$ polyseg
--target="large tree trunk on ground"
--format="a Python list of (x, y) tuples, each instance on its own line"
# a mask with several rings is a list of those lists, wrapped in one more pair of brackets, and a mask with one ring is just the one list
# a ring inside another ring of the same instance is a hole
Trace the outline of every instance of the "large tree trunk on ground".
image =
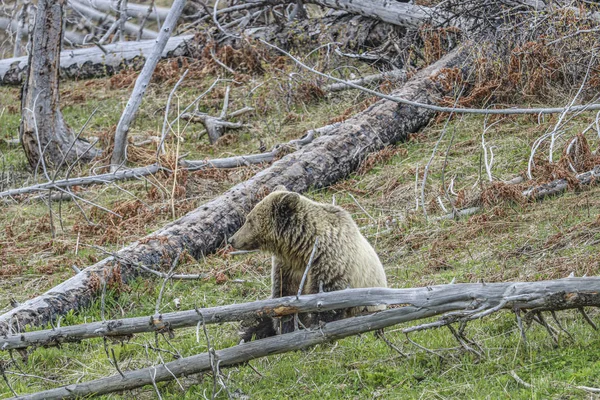
[[(163, 364), (131, 371), (87, 382), (78, 383), (28, 395), (18, 398), (32, 400), (36, 399), (45, 400), (84, 397), (128, 390), (209, 370), (214, 367), (214, 360), (218, 360), (218, 366), (222, 368), (235, 365), (261, 357), (288, 352), (366, 332), (372, 331), (403, 323), (447, 313), (439, 322), (405, 329), (404, 332), (436, 327), (480, 318), (503, 309), (527, 309), (536, 312), (569, 309), (600, 305), (600, 295), (598, 291), (598, 277), (588, 279), (578, 278), (539, 282), (445, 285), (414, 289), (398, 289), (398, 293), (407, 292), (408, 296), (398, 296), (398, 303), (404, 306), (365, 316), (361, 316), (328, 323), (315, 329), (305, 329), (243, 344), (216, 351), (212, 354), (204, 353), (183, 358)], [(332, 298), (345, 291), (340, 291), (309, 296)], [(368, 302), (372, 304), (372, 296), (366, 296)], [(358, 289), (363, 294), (371, 289)]]
[[(126, 281), (138, 274), (137, 269), (124, 260), (129, 260), (157, 268), (167, 265), (184, 249), (197, 259), (216, 249), (242, 225), (246, 215), (266, 193), (281, 184), (293, 191), (303, 192), (310, 188), (326, 187), (344, 178), (357, 169), (365, 156), (390, 144), (405, 140), (408, 134), (415, 132), (425, 126), (435, 114), (433, 111), (399, 104), (388, 100), (381, 100), (359, 114), (331, 130), (328, 135), (320, 137), (298, 151), (286, 156), (247, 181), (237, 185), (227, 192), (143, 239), (117, 252), (119, 263), (112, 257), (104, 259), (42, 295), (26, 302), (0, 317), (0, 332), (7, 332), (9, 324), (13, 330), (31, 324), (36, 325), (89, 303), (98, 288), (98, 280), (108, 279), (118, 268), (120, 277)], [(437, 97), (445, 95), (443, 88), (432, 80), (442, 69), (455, 67), (463, 62), (466, 57), (466, 50), (456, 49), (436, 63), (419, 72), (393, 95), (422, 103), (433, 104)]]
[(59, 67), (63, 20), (63, 8), (64, 0), (39, 0), (37, 7), (36, 18), (32, 41), (32, 48), (29, 58), (28, 78), (24, 86), (22, 96), (22, 117), (20, 129), (20, 139), (27, 158), (32, 168), (36, 170), (41, 166), (45, 169), (47, 164), (57, 166), (63, 162), (74, 163), (79, 157), (81, 161), (89, 161), (99, 154), (88, 142), (76, 139), (73, 133), (64, 121), (59, 104)]

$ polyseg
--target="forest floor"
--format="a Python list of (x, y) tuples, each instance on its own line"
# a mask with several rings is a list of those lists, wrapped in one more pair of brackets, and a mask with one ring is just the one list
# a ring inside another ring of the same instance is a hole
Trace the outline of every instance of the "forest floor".
[[(349, 211), (375, 248), (386, 269), (390, 288), (469, 282), (533, 281), (599, 274), (600, 187), (575, 188), (562, 195), (539, 202), (521, 202), (514, 194), (532, 182), (510, 188), (490, 184), (483, 166), (481, 136), (485, 118), (478, 116), (455, 117), (446, 125), (446, 115), (406, 141), (370, 156), (357, 173), (326, 189), (305, 193), (314, 200), (336, 203)], [(255, 360), (250, 365), (222, 370), (230, 397), (258, 399), (289, 398), (339, 399), (388, 398), (447, 398), (584, 399), (593, 395), (575, 386), (600, 387), (600, 337), (575, 311), (556, 314), (573, 338), (561, 333), (556, 346), (543, 327), (532, 325), (528, 331), (528, 347), (523, 344), (512, 313), (502, 312), (469, 324), (467, 334), (485, 350), (481, 359), (460, 350), (449, 330), (441, 329), (412, 334), (411, 339), (433, 352), (411, 345), (398, 327), (389, 328), (386, 335), (409, 356), (405, 359), (370, 333), (299, 351)], [(34, 196), (0, 204), (0, 312), (8, 311), (11, 301), (24, 302), (72, 276), (74, 265), (81, 269), (106, 256), (98, 247), (112, 251), (138, 239), (182, 215), (256, 173), (265, 166), (251, 166), (230, 170), (207, 170), (178, 174), (177, 182), (165, 174), (112, 185), (76, 188), (77, 195), (118, 214), (121, 218), (83, 202), (52, 203), (52, 219), (47, 204)], [(375, 100), (354, 90), (324, 96), (321, 84), (305, 74), (289, 75), (296, 68), (285, 62), (268, 72), (250, 73), (221, 81), (200, 103), (200, 110), (219, 115), (227, 84), (231, 86), (230, 112), (250, 105), (257, 110), (238, 119), (249, 126), (229, 133), (215, 145), (209, 145), (201, 125), (179, 122), (167, 143), (167, 152), (195, 160), (255, 153), (303, 135), (306, 131), (348, 117), (368, 107)], [(235, 257), (223, 251), (198, 261), (186, 257), (178, 268), (178, 273), (209, 273), (205, 280), (168, 282), (160, 306), (161, 312), (175, 311), (177, 302), (182, 309), (246, 302), (270, 296), (270, 256), (259, 252)], [(25, 360), (15, 353), (19, 367), (6, 370), (6, 377), (19, 395), (116, 374), (100, 338), (54, 348), (35, 348)], [(107, 149), (137, 73), (127, 71), (110, 78), (63, 82), (61, 90), (63, 110), (67, 121), (77, 132), (96, 109), (82, 136), (99, 139), (99, 147)], [(505, 117), (486, 132), (486, 143), (494, 148), (493, 177), (505, 181), (525, 172), (533, 141), (555, 125), (557, 117)], [(175, 62), (162, 62), (131, 132), (133, 142), (152, 141), (144, 146), (130, 145), (129, 155), (133, 166), (154, 163), (168, 94), (184, 69)], [(85, 310), (62, 317), (60, 325), (153, 314), (162, 281), (141, 277), (128, 285), (108, 288), (104, 310), (99, 300)], [(169, 345), (161, 336), (157, 352), (154, 334), (139, 334), (126, 343), (110, 343), (122, 371), (207, 351), (207, 343), (191, 328), (178, 330)], [(20, 113), (19, 88), (0, 87), (0, 97), (9, 100), (0, 109), (0, 180), (5, 189), (35, 182), (20, 147), (10, 147), (3, 139), (17, 138)], [(163, 399), (194, 399), (212, 396), (213, 382), (211, 374), (201, 374), (158, 385)], [(214, 82), (216, 73), (193, 66), (173, 100), (171, 118)], [(459, 220), (435, 218), (444, 214), (437, 198), (450, 210), (443, 186), (452, 181), (458, 208), (473, 198), (482, 198), (484, 210)], [(209, 325), (211, 345), (218, 349), (238, 344), (237, 324)], [(571, 121), (557, 151), (595, 119), (593, 113), (582, 113)], [(124, 394), (114, 394), (105, 398), (156, 398), (152, 386)], [(425, 190), (426, 218), (421, 207), (416, 209), (425, 167), (431, 160)], [(106, 163), (106, 159), (77, 171), (81, 176)], [(1, 382), (0, 399), (13, 395), (5, 383)], [(599, 145), (597, 137), (589, 135), (592, 150)], [(535, 184), (549, 180), (548, 174), (539, 174)], [(593, 319), (600, 323), (600, 312), (589, 310)]]

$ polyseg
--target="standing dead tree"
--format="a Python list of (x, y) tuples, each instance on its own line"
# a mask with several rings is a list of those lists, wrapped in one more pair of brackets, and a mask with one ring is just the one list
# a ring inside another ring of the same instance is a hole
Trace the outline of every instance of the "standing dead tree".
[[(462, 324), (490, 315), (503, 309), (512, 309), (518, 317), (520, 311), (526, 309), (525, 322), (539, 320), (542, 312), (600, 306), (599, 277), (585, 278), (572, 278), (550, 281), (534, 282), (479, 284), (454, 284), (412, 289), (356, 289), (305, 296), (277, 299), (285, 313), (296, 306), (313, 309), (336, 302), (345, 306), (361, 304), (402, 304), (403, 306), (368, 315), (327, 323), (315, 329), (306, 329), (238, 345), (211, 353), (205, 353), (187, 357), (163, 364), (131, 371), (91, 381), (76, 384), (18, 397), (22, 399), (53, 399), (76, 398), (128, 390), (212, 369), (211, 360), (218, 359), (220, 367), (237, 365), (260, 357), (288, 352), (362, 333), (381, 329), (398, 324), (444, 314), (438, 321), (403, 329), (405, 333), (447, 326), (457, 323)], [(269, 304), (264, 311), (271, 314), (278, 314), (274, 299), (249, 304), (257, 308)], [(203, 321), (204, 310), (198, 310), (194, 325)], [(461, 345), (466, 348), (463, 334), (457, 332), (455, 336)], [(517, 317), (521, 333), (525, 337), (521, 318)], [(243, 304), (228, 307), (240, 309), (248, 306)], [(247, 315), (237, 313), (236, 318), (242, 318)]]
[[(358, 168), (365, 156), (390, 144), (405, 140), (409, 134), (417, 131), (427, 124), (436, 113), (431, 110), (398, 104), (393, 101), (381, 100), (366, 110), (331, 129), (326, 136), (318, 137), (311, 143), (279, 160), (247, 181), (237, 185), (227, 192), (150, 235), (144, 239), (121, 250), (113, 257), (108, 257), (40, 296), (27, 301), (0, 317), (0, 332), (7, 332), (10, 326), (13, 331), (20, 327), (39, 324), (89, 303), (96, 292), (98, 280), (111, 279), (117, 271), (119, 276), (126, 281), (139, 274), (134, 263), (139, 263), (154, 268), (160, 268), (186, 249), (196, 259), (215, 250), (242, 225), (246, 215), (265, 194), (280, 184), (300, 193), (310, 188), (327, 186), (347, 176)], [(427, 104), (433, 104), (436, 98), (445, 94), (444, 87), (433, 80), (448, 68), (461, 67), (468, 53), (460, 47), (416, 74), (393, 94)]]
[(30, 166), (37, 171), (41, 166), (47, 176), (46, 170), (47, 166), (59, 167), (64, 163), (84, 162), (89, 161), (99, 154), (89, 143), (76, 137), (66, 123), (60, 110), (59, 81), (60, 46), (61, 46), (63, 22), (63, 0), (39, 0), (37, 7), (35, 24), (32, 40), (32, 47), (29, 57), (29, 65), (27, 78), (22, 93), (22, 119), (20, 129), (20, 139)]

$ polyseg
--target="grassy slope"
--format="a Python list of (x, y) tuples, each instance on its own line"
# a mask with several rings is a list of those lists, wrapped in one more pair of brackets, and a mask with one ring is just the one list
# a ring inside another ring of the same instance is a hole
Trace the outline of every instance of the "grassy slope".
[[(392, 287), (422, 286), (435, 283), (493, 281), (553, 279), (569, 275), (598, 274), (597, 244), (600, 236), (598, 187), (532, 204), (503, 203), (487, 206), (484, 212), (458, 221), (426, 221), (421, 211), (415, 212), (415, 176), (417, 168), (420, 176), (443, 129), (443, 123), (433, 124), (410, 141), (372, 160), (371, 168), (328, 189), (309, 193), (309, 197), (330, 203), (334, 195), (338, 204), (350, 211), (382, 258)], [(246, 366), (224, 370), (229, 391), (256, 399), (285, 398), (589, 398), (589, 394), (573, 387), (579, 385), (600, 387), (600, 337), (575, 313), (559, 313), (563, 325), (574, 337), (573, 342), (563, 334), (557, 347), (539, 325), (528, 330), (529, 347), (524, 347), (510, 313), (500, 313), (469, 325), (466, 332), (483, 347), (486, 356), (482, 360), (456, 349), (457, 344), (447, 329), (416, 333), (410, 338), (440, 354), (435, 355), (411, 345), (395, 326), (387, 335), (410, 356), (404, 359), (370, 333), (299, 352), (255, 360), (251, 364), (260, 374)], [(10, 297), (20, 302), (51, 287), (72, 275), (71, 264), (83, 267), (105, 256), (89, 245), (115, 249), (163, 225), (250, 175), (259, 168), (250, 167), (228, 172), (201, 172), (187, 175), (176, 183), (176, 192), (186, 192), (172, 200), (173, 179), (160, 176), (145, 182), (128, 182), (120, 185), (137, 196), (137, 200), (114, 187), (84, 188), (79, 195), (123, 214), (124, 221), (82, 204), (88, 216), (99, 227), (90, 227), (73, 202), (62, 204), (64, 231), (58, 226), (58, 205), (53, 205), (56, 238), (51, 238), (47, 206), (38, 201), (3, 205), (0, 221), (0, 308), (6, 311)], [(301, 135), (306, 129), (321, 126), (365, 98), (351, 91), (319, 102), (288, 98), (287, 76), (278, 74), (248, 79), (233, 90), (232, 111), (248, 104), (260, 110), (245, 120), (252, 127), (234, 134), (217, 146), (206, 145), (206, 138), (198, 139), (198, 126), (180, 126), (182, 153), (189, 153), (188, 158), (204, 158), (258, 152), (261, 143), (268, 147)], [(174, 311), (174, 298), (180, 299), (182, 309), (254, 300), (269, 296), (269, 256), (262, 254), (243, 256), (214, 255), (200, 261), (186, 260), (181, 272), (209, 271), (212, 278), (199, 282), (176, 282), (167, 284), (160, 311)], [(101, 339), (55, 348), (34, 350), (19, 369), (11, 366), (7, 375), (15, 391), (24, 393), (116, 373), (107, 358)], [(451, 136), (455, 133), (444, 177), (446, 182), (453, 178), (455, 191), (466, 198), (486, 189), (479, 180), (481, 117), (467, 117), (452, 121), (431, 164), (426, 193), (429, 215), (440, 214), (435, 198), (441, 193), (442, 167)], [(63, 84), (64, 114), (73, 127), (79, 128), (97, 106), (98, 110), (85, 131), (91, 136), (109, 139), (130, 90), (117, 87), (128, 78), (123, 73), (110, 84), (101, 79)], [(494, 148), (496, 178), (507, 179), (524, 170), (532, 141), (556, 121), (548, 119), (539, 126), (537, 120), (523, 117), (505, 119), (488, 132), (486, 139)], [(141, 279), (125, 287), (109, 288), (104, 318), (153, 314), (160, 285), (157, 281)], [(155, 346), (154, 335), (139, 335), (124, 344), (111, 344), (123, 370), (137, 368), (173, 358), (168, 352), (144, 351), (144, 345)], [(145, 137), (159, 135), (165, 101), (173, 81), (151, 87), (132, 133)], [(184, 397), (176, 382), (159, 385), (163, 398), (199, 398), (212, 392), (211, 375), (200, 375), (179, 380), (187, 391)], [(0, 139), (16, 136), (18, 125), (18, 89), (0, 88), (1, 97), (14, 99), (13, 105), (0, 110)], [(170, 345), (159, 337), (160, 347), (186, 355), (207, 351), (203, 337), (197, 343), (195, 329), (179, 330)], [(32, 179), (26, 172), (22, 152), (0, 144), (4, 171), (21, 184)], [(236, 344), (236, 325), (209, 326), (210, 343), (217, 349)], [(183, 86), (179, 104), (184, 105), (210, 85), (214, 77), (199, 75)], [(82, 312), (61, 318), (62, 325), (101, 319), (101, 306), (98, 302)], [(201, 103), (205, 111), (218, 112), (225, 85)], [(114, 398), (155, 398), (152, 387)], [(573, 135), (593, 119), (582, 114), (568, 128)], [(140, 164), (152, 158), (152, 146), (138, 152)], [(348, 194), (352, 193), (377, 223), (361, 211)], [(55, 382), (13, 375), (21, 372), (42, 376)], [(512, 370), (532, 387), (521, 386), (510, 374)], [(11, 395), (6, 385), (0, 384), (0, 398)], [(169, 153), (175, 153), (175, 141), (169, 142)]]

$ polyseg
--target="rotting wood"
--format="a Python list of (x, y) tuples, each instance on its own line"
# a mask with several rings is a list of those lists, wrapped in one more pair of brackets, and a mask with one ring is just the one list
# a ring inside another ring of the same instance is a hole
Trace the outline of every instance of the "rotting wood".
[[(73, 9), (94, 21), (99, 22), (106, 22), (113, 23), (117, 20), (111, 15), (105, 14), (76, 0), (71, 0), (68, 4)], [(130, 22), (124, 22), (123, 27), (124, 31), (129, 35), (135, 36), (139, 32), (140, 28), (139, 26)], [(157, 32), (145, 28), (142, 34), (142, 39), (156, 39), (158, 36)]]
[[(11, 19), (4, 17), (0, 17), (0, 30), (9, 30), (15, 32), (17, 32), (19, 29), (25, 32), (28, 32), (30, 28), (28, 24), (24, 24), (23, 26), (19, 26), (19, 22), (15, 19)], [(81, 44), (84, 42), (85, 36), (79, 33), (75, 32), (68, 31), (64, 31), (63, 34), (66, 41), (73, 44)]]
[[(565, 179), (559, 179), (551, 182), (530, 188), (523, 192), (523, 196), (529, 198), (533, 198), (537, 200), (540, 200), (546, 197), (556, 195), (566, 191), (569, 187), (569, 182)], [(587, 185), (596, 184), (600, 178), (600, 165), (593, 168), (595, 169), (576, 175), (575, 177), (579, 185)]]
[[(154, 268), (161, 268), (184, 250), (197, 259), (221, 246), (243, 223), (246, 215), (264, 195), (279, 185), (300, 193), (312, 188), (325, 187), (347, 176), (358, 168), (367, 155), (389, 145), (403, 140), (429, 123), (436, 112), (426, 109), (403, 105), (387, 100), (381, 100), (362, 112), (335, 127), (328, 135), (319, 137), (296, 152), (287, 155), (245, 182), (238, 184), (227, 192), (141, 240), (121, 250), (117, 254), (126, 259)], [(10, 311), (0, 316), (0, 333), (8, 331), (8, 325), (15, 331), (17, 326), (37, 325), (89, 303), (98, 289), (98, 281), (118, 276), (125, 282), (137, 275), (137, 270), (132, 266), (108, 257), (38, 297), (27, 301)], [(432, 80), (446, 69), (462, 66), (468, 53), (464, 48), (458, 48), (428, 67), (418, 72), (398, 90), (393, 94), (422, 103), (431, 104), (445, 94), (443, 86)]]
[(317, 4), (326, 7), (344, 11), (382, 21), (391, 24), (411, 28), (418, 28), (427, 22), (436, 22), (431, 8), (397, 1), (379, 0), (358, 1), (354, 0), (308, 0), (307, 3)]
[[(127, 15), (134, 18), (142, 19), (148, 16), (149, 19), (154, 20), (158, 18), (161, 22), (165, 20), (168, 14), (169, 10), (168, 8), (153, 6), (149, 14), (148, 12), (149, 6), (144, 4), (128, 3), (127, 6)], [(116, 8), (118, 2), (109, 0), (89, 0), (89, 4), (100, 11), (109, 12), (113, 12)]]
[[(533, 282), (449, 285), (444, 285), (415, 289), (404, 289), (408, 295), (404, 299), (407, 305), (364, 316), (360, 316), (324, 324), (315, 329), (306, 329), (234, 346), (214, 352), (185, 357), (171, 362), (131, 371), (95, 380), (65, 386), (19, 397), (19, 399), (62, 399), (104, 394), (132, 389), (158, 382), (166, 381), (211, 369), (211, 359), (217, 359), (221, 368), (240, 364), (260, 357), (288, 352), (362, 333), (381, 329), (398, 324), (443, 314), (439, 326), (482, 318), (502, 309), (520, 310), (525, 309), (535, 313), (548, 310), (576, 309), (585, 306), (600, 306), (599, 277), (587, 278), (570, 278), (551, 281)], [(310, 295), (311, 299), (333, 297), (346, 291)], [(378, 291), (384, 289), (355, 289), (348, 293)]]
[[(394, 305), (410, 305), (418, 308), (433, 309), (452, 303), (454, 310), (466, 310), (475, 305), (479, 312), (501, 305), (504, 309), (516, 306), (523, 308), (540, 308), (552, 297), (562, 295), (568, 297), (566, 293), (577, 293), (582, 303), (570, 304), (569, 308), (584, 306), (600, 306), (600, 277), (586, 277), (534, 282), (474, 283), (438, 285), (429, 287), (397, 289), (380, 288), (351, 289), (332, 292), (298, 296), (293, 296), (215, 307), (189, 310), (158, 315), (95, 322), (71, 326), (63, 326), (52, 329), (28, 332), (0, 338), (0, 350), (23, 349), (32, 346), (54, 346), (67, 342), (74, 342), (96, 337), (125, 336), (139, 333), (169, 330), (194, 326), (201, 322), (208, 324), (239, 321), (260, 316), (280, 317), (297, 313), (326, 311), (361, 306)], [(561, 309), (558, 301), (555, 309)], [(509, 300), (522, 298), (526, 300)]]

